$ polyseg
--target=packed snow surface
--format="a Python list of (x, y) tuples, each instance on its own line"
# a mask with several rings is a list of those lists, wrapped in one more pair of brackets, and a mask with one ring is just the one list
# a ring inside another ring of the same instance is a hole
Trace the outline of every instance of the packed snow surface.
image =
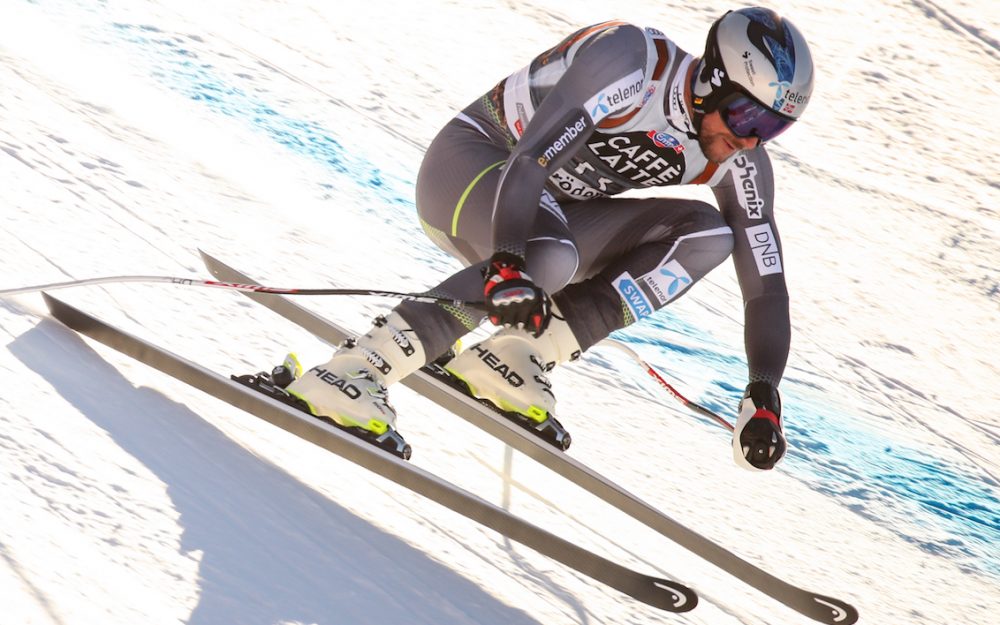
[[(756, 565), (796, 585), (853, 602), (865, 623), (990, 625), (1000, 610), (1000, 382), (995, 358), (1000, 342), (999, 6), (986, 0), (811, 1), (770, 3), (808, 35), (817, 65), (817, 90), (804, 121), (773, 143), (780, 223), (793, 310), (793, 351), (782, 387), (790, 452), (778, 471), (754, 475), (733, 465), (727, 432), (666, 396), (634, 361), (602, 347), (554, 374), (561, 420), (574, 433), (573, 455), (671, 516)], [(273, 286), (345, 286), (414, 291), (429, 287), (459, 266), (420, 234), (412, 188), (423, 150), (452, 114), (581, 25), (618, 17), (658, 29), (698, 55), (708, 25), (730, 5), (692, 2), (371, 2), (171, 0), (8, 0), (0, 4), (0, 289), (127, 273), (207, 278), (196, 252), (200, 247)], [(1, 300), (0, 398), (0, 624), (406, 624), (660, 623), (785, 625), (810, 622), (402, 387), (393, 390), (402, 432), (415, 447), (414, 463), (581, 545), (635, 569), (691, 584), (703, 598), (696, 611), (674, 616), (645, 606), (355, 466), (72, 332), (49, 317), (37, 293)], [(235, 293), (175, 286), (125, 284), (60, 291), (69, 302), (223, 373), (266, 370), (292, 349), (308, 364), (327, 359), (331, 348)], [(691, 398), (731, 419), (746, 377), (738, 288), (728, 262), (665, 312), (617, 334)], [(326, 297), (304, 300), (309, 307), (357, 331), (392, 304), (383, 299)], [(654, 191), (710, 198), (705, 188)]]

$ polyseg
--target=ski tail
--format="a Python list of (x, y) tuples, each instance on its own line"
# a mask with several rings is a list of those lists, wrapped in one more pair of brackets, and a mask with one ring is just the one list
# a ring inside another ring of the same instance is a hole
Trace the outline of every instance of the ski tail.
[(425, 470), (381, 450), (297, 409), (183, 358), (161, 347), (126, 332), (47, 294), (42, 294), (52, 315), (66, 326), (137, 360), (357, 464), (371, 471), (600, 582), (651, 606), (672, 612), (687, 612), (698, 604), (698, 595), (684, 584), (643, 574), (611, 561), (530, 523), (519, 517)]

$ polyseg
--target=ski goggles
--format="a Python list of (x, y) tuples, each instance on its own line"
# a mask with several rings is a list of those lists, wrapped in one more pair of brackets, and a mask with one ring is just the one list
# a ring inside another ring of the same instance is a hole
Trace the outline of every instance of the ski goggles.
[(720, 100), (717, 108), (723, 121), (735, 136), (743, 138), (756, 137), (762, 143), (773, 139), (789, 128), (795, 120), (785, 116), (764, 105), (741, 91), (736, 90)]

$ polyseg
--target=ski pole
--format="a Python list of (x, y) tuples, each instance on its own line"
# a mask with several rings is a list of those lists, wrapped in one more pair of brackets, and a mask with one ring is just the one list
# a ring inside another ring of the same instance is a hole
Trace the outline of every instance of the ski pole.
[(735, 430), (734, 426), (725, 419), (714, 412), (686, 398), (662, 377), (651, 365), (641, 358), (639, 354), (623, 343), (613, 339), (603, 339), (599, 344), (614, 347), (625, 353), (646, 369), (647, 373), (651, 376), (675, 398), (688, 408), (695, 412), (707, 417), (731, 431)]
[(483, 302), (472, 302), (416, 293), (409, 293), (372, 289), (322, 288), (284, 288), (177, 277), (131, 275), (127, 276), (112, 276), (78, 280), (0, 290), (0, 298), (29, 293), (73, 287), (115, 283), (166, 283), (187, 286), (207, 287), (281, 295), (334, 295), (381, 296), (426, 303), (436, 303), (457, 306), (481, 306)]

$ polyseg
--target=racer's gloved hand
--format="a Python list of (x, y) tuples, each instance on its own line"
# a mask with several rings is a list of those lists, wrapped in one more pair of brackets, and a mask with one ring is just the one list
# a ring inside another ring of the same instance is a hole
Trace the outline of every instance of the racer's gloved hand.
[(547, 294), (531, 280), (530, 276), (524, 273), (524, 260), (516, 255), (504, 252), (497, 252), (490, 259), (484, 273), (485, 281), (484, 288), (485, 306), (490, 320), (493, 324), (504, 326), (522, 327), (537, 337), (543, 333), (551, 318), (551, 302)]
[(771, 470), (783, 457), (786, 450), (786, 441), (782, 431), (780, 397), (777, 388), (765, 381), (757, 381), (749, 384), (739, 406), (739, 416), (734, 429), (733, 444), (734, 459), (737, 465), (750, 470)]

